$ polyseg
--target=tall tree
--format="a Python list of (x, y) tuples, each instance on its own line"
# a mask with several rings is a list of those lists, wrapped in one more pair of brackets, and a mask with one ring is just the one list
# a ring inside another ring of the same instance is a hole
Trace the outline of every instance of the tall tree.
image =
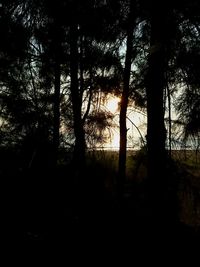
[[(173, 209), (169, 192), (170, 174), (167, 165), (167, 161), (165, 147), (166, 133), (164, 121), (164, 108), (163, 93), (168, 81), (172, 78), (169, 71), (175, 56), (180, 53), (180, 49), (179, 45), (181, 44), (180, 36), (181, 22), (188, 17), (188, 11), (191, 16), (192, 7), (196, 6), (196, 1), (192, 2), (191, 6), (186, 0), (181, 7), (177, 1), (164, 1), (162, 4), (158, 1), (151, 1), (148, 8), (149, 12), (150, 26), (150, 50), (148, 60), (148, 73), (146, 90), (147, 92), (147, 114), (148, 118), (147, 133), (148, 161), (148, 174), (150, 191), (150, 195), (154, 212), (154, 216), (159, 220), (177, 219), (175, 212), (174, 214), (176, 203), (173, 203), (174, 207)], [(190, 44), (190, 40), (185, 35), (182, 40), (187, 40)], [(171, 46), (175, 44), (177, 46)], [(157, 7), (155, 11), (155, 6)]]
[(126, 51), (125, 62), (123, 78), (123, 88), (121, 97), (120, 110), (120, 118), (119, 122), (120, 128), (120, 142), (119, 155), (119, 159), (118, 166), (119, 164), (118, 185), (118, 192), (120, 198), (123, 193), (123, 188), (125, 180), (126, 174), (126, 160), (127, 138), (127, 132), (126, 119), (128, 103), (129, 95), (129, 87), (131, 71), (131, 67), (133, 54), (133, 41), (134, 37), (135, 21), (136, 17), (135, 19), (136, 8), (135, 1), (130, 1), (129, 6), (129, 12), (127, 24), (127, 32)]
[(82, 114), (82, 103), (81, 94), (79, 89), (78, 76), (78, 62), (79, 64), (78, 57), (78, 25), (77, 23), (73, 23), (70, 27), (70, 65), (71, 87), (71, 96), (72, 100), (73, 118), (75, 139), (74, 158), (75, 163), (79, 165), (79, 166), (84, 165), (85, 159), (85, 137), (83, 125)]
[(164, 205), (165, 190), (166, 182), (165, 184), (166, 164), (166, 157), (165, 146), (166, 132), (164, 122), (164, 105), (163, 98), (165, 83), (166, 59), (165, 54), (167, 50), (166, 44), (167, 42), (166, 38), (168, 29), (167, 24), (168, 13), (166, 3), (161, 3), (157, 1), (151, 1), (150, 14), (150, 49), (148, 61), (147, 97), (147, 137), (148, 159), (148, 175), (150, 191), (150, 197), (154, 211), (154, 215), (161, 219), (163, 210), (165, 210)]

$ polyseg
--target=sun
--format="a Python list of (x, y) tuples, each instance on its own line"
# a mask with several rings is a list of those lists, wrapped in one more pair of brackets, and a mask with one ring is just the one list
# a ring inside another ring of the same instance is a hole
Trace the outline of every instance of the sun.
[(106, 103), (106, 109), (112, 113), (115, 114), (119, 109), (119, 105), (120, 99), (117, 97), (113, 96), (109, 96)]
[[(142, 135), (143, 139), (145, 139), (144, 138), (146, 130), (147, 119), (145, 114), (139, 112), (135, 109), (130, 107), (127, 111), (127, 118), (126, 122), (127, 128), (127, 147), (131, 148), (129, 147), (137, 146), (137, 141), (139, 144)], [(111, 127), (110, 132), (110, 137), (105, 146), (113, 150), (119, 150), (120, 142), (119, 120), (120, 108), (120, 98), (110, 94), (107, 98), (105, 103), (104, 104), (105, 109), (113, 114), (113, 123), (114, 127)]]

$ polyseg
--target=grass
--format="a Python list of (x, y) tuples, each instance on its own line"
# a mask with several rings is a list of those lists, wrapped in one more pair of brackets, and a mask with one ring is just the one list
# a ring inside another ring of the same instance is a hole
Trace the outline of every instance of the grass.
[[(200, 153), (195, 151), (189, 150), (186, 151), (182, 150), (173, 150), (172, 153), (172, 157), (176, 165), (176, 172), (175, 176), (178, 176), (178, 192), (177, 192), (179, 204), (179, 215), (180, 221), (187, 225), (191, 226), (196, 229), (200, 229)], [(134, 193), (141, 195), (137, 198), (141, 199), (143, 194), (143, 183), (147, 177), (146, 160), (146, 154), (144, 149), (140, 151), (128, 151), (127, 156), (127, 168), (126, 193), (130, 194)], [(101, 177), (104, 177), (104, 181), (106, 189), (111, 194), (115, 189), (118, 161), (118, 152), (114, 151), (98, 151), (91, 155), (90, 156), (90, 162), (89, 166), (93, 165), (93, 168), (101, 172)], [(140, 192), (138, 193), (138, 187), (139, 189)], [(137, 189), (135, 192), (135, 187)]]
[(178, 193), (180, 202), (180, 220), (184, 223), (191, 226), (196, 229), (200, 229), (200, 154), (199, 152), (188, 150), (190, 151), (175, 151), (173, 155), (179, 165), (179, 167), (182, 171), (180, 176), (179, 191)]

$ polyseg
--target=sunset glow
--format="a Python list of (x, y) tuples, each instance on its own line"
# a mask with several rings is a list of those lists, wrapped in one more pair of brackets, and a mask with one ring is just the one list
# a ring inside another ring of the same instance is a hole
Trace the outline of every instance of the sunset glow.
[(119, 111), (119, 107), (120, 99), (117, 97), (112, 96), (108, 98), (106, 105), (106, 109), (109, 111), (114, 114)]
[(105, 104), (105, 106), (106, 110), (110, 112), (114, 115), (113, 122), (113, 123), (117, 125), (117, 126), (112, 129), (111, 130), (110, 134), (111, 134), (110, 138), (105, 146), (112, 149), (119, 149), (119, 115), (118, 117), (119, 112), (119, 108), (120, 98), (110, 95), (109, 95)]
[(118, 151), (119, 147), (119, 138), (120, 140), (119, 135), (119, 129), (116, 129), (116, 131), (113, 131), (113, 133), (111, 141), (109, 144), (109, 146), (113, 149), (117, 149)]
[[(127, 111), (127, 118), (128, 116), (127, 123), (127, 147), (134, 147), (141, 137), (142, 134), (143, 138), (145, 136), (146, 128), (146, 118), (145, 114), (139, 113), (134, 107), (130, 107)], [(105, 145), (105, 146), (109, 148), (118, 150), (119, 148), (119, 141), (120, 137), (119, 126), (119, 117), (120, 109), (119, 105), (120, 103), (120, 99), (121, 98), (110, 95), (112, 96), (109, 96), (105, 105), (106, 110), (111, 112), (114, 115), (113, 122), (116, 126), (111, 129), (111, 137)]]

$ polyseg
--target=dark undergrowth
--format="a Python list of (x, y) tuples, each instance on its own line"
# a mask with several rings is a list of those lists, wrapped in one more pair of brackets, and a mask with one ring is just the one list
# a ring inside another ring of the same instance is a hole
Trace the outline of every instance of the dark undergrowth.
[(15, 156), (5, 156), (1, 158), (2, 165), (1, 169), (2, 185), (2, 192), (4, 203), (5, 217), (4, 215), (5, 226), (2, 230), (7, 239), (28, 240), (58, 241), (63, 240), (70, 243), (81, 242), (87, 240), (94, 243), (115, 244), (121, 240), (125, 242), (142, 243), (149, 244), (153, 239), (158, 243), (168, 241), (183, 244), (188, 244), (187, 242), (199, 241), (200, 233), (199, 204), (199, 183), (198, 178), (194, 179), (192, 174), (178, 162), (174, 163), (176, 167), (173, 172), (174, 177), (178, 177), (179, 183), (177, 195), (179, 202), (177, 213), (178, 220), (174, 221), (160, 219), (159, 213), (155, 216), (149, 203), (146, 191), (146, 185), (145, 154), (129, 154), (127, 180), (125, 184), (123, 197), (118, 201), (116, 187), (117, 165), (117, 153), (99, 152), (88, 155), (86, 169), (80, 173), (68, 164), (60, 163), (55, 169), (51, 166), (28, 168), (24, 165), (25, 160)]

